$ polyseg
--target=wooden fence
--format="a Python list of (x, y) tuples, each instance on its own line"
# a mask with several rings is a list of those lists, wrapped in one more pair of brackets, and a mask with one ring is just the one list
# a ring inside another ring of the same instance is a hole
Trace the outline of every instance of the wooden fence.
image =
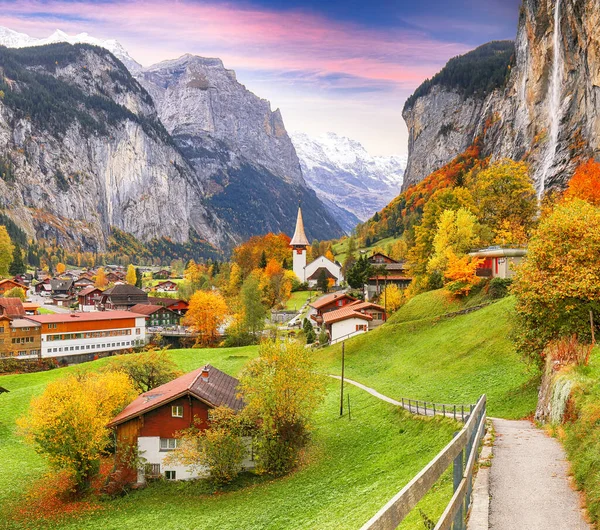
[(476, 405), (441, 404), (418, 400), (414, 400), (406, 398), (401, 398), (401, 406), (405, 409), (414, 414), (428, 416), (433, 416), (440, 415), (454, 419), (454, 420), (463, 422), (470, 417)]
[(436, 525), (434, 530), (466, 530), (466, 518), (471, 500), (474, 466), (477, 459), (479, 445), (484, 435), (486, 419), (486, 396), (483, 395), (471, 411), (464, 426), (447, 446), (416, 476), (374, 516), (360, 530), (392, 530), (396, 528), (435, 484), (449, 467), (453, 463), (453, 472), (454, 494)]

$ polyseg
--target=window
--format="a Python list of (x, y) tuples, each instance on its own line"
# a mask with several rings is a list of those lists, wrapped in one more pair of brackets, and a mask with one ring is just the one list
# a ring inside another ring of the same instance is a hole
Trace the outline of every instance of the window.
[(176, 480), (176, 471), (165, 471), (165, 478), (168, 480)]
[(183, 406), (172, 406), (172, 417), (177, 417), (182, 418), (183, 416)]
[(4, 327), (0, 327), (0, 333), (4, 333), (5, 331)]
[(160, 450), (163, 451), (168, 451), (176, 449), (179, 445), (179, 440), (174, 438), (161, 438), (160, 441)]
[(141, 333), (140, 328), (136, 328), (136, 334), (139, 335)]

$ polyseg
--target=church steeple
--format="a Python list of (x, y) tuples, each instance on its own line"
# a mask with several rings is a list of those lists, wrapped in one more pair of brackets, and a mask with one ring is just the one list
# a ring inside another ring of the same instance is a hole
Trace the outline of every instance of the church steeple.
[(309, 247), (309, 242), (306, 236), (304, 228), (302, 213), (301, 207), (299, 206), (298, 210), (296, 227), (294, 234), (290, 243), (290, 246), (297, 248), (300, 247)]

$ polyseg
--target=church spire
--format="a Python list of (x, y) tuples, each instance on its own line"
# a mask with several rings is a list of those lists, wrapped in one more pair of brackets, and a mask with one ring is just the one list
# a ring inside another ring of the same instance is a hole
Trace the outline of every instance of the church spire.
[(298, 209), (297, 221), (295, 231), (292, 239), (289, 246), (298, 247), (305, 247), (309, 246), (309, 242), (306, 236), (304, 228), (302, 212), (300, 205)]

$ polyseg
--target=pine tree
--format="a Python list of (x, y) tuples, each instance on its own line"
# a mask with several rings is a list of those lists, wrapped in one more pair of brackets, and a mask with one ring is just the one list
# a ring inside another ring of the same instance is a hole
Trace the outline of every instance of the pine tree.
[(23, 274), (27, 271), (23, 259), (22, 251), (18, 243), (15, 243), (13, 251), (13, 257), (12, 262), (9, 268), (9, 274), (14, 276), (19, 274)]
[(135, 268), (136, 278), (135, 286), (141, 289), (143, 284), (143, 275), (140, 269), (139, 268)]
[(266, 253), (263, 249), (259, 263), (259, 268), (264, 269), (266, 268), (267, 264), (267, 258)]
[(328, 290), (328, 280), (327, 275), (324, 269), (319, 273), (319, 275), (317, 281), (317, 288), (325, 294)]

